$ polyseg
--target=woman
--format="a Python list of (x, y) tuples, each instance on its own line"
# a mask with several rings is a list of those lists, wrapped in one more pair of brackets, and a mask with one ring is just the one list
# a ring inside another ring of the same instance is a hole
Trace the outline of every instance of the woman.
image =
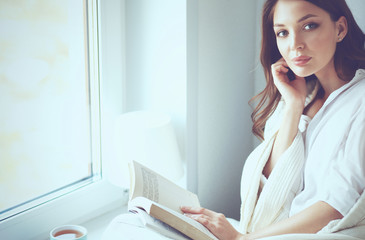
[[(264, 91), (253, 99), (261, 98), (253, 114), (253, 133), (264, 140), (253, 152), (246, 161), (242, 176), (241, 187), (242, 208), (239, 232), (230, 224), (224, 216), (203, 208), (195, 209), (188, 207), (182, 207), (182, 211), (205, 226), (220, 239), (254, 239), (291, 233), (306, 234), (305, 239), (362, 239), (365, 235), (363, 219), (365, 212), (365, 194), (362, 195), (365, 187), (365, 38), (344, 0), (267, 0), (264, 6), (263, 13), (261, 61), (266, 75), (267, 85)], [(296, 239), (303, 239), (303, 235), (290, 235)], [(287, 239), (282, 236), (277, 239)]]

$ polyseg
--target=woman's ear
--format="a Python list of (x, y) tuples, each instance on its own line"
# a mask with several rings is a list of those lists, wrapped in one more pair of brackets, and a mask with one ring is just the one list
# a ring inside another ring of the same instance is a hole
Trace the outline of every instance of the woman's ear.
[(337, 42), (341, 42), (345, 37), (348, 31), (347, 19), (343, 16), (342, 16), (336, 21), (337, 37)]

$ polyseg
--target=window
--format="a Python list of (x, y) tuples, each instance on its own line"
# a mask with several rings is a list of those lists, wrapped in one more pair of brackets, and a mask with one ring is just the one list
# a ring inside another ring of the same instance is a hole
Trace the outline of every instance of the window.
[(0, 28), (3, 32), (0, 36), (0, 209), (0, 239), (28, 239), (41, 236), (55, 226), (76, 219), (80, 220), (88, 214), (94, 217), (124, 203), (121, 199), (123, 191), (111, 186), (102, 179), (101, 163), (100, 94), (99, 81), (98, 4), (97, 0), (56, 0), (52, 1), (30, 0), (21, 1), (0, 1)]
[[(2, 46), (1, 54), (0, 109), (2, 113), (0, 117), (0, 166), (1, 172), (0, 195), (8, 197), (0, 199), (0, 213), (9, 213), (19, 212), (19, 208), (30, 207), (41, 198), (65, 188), (83, 182), (96, 176), (100, 173), (97, 167), (100, 157), (92, 153), (93, 139), (97, 137), (93, 132), (98, 132), (98, 105), (98, 98), (97, 89), (93, 90), (91, 84), (99, 80), (93, 74), (89, 74), (88, 59), (93, 60), (95, 56), (93, 51), (87, 51), (88, 30), (85, 23), (86, 14), (82, 1), (73, 1), (68, 4), (62, 0), (56, 1), (26, 1), (20, 9), (17, 2), (9, 1), (1, 1), (0, 21), (2, 32), (0, 39)], [(89, 127), (95, 122), (93, 128)]]

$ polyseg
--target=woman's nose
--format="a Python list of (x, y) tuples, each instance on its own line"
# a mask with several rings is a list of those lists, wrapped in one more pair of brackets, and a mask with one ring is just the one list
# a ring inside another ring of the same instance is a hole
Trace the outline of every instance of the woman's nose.
[(292, 34), (291, 37), (291, 42), (290, 44), (291, 50), (300, 50), (304, 49), (305, 43), (304, 45), (303, 39), (299, 36), (301, 35), (296, 34)]

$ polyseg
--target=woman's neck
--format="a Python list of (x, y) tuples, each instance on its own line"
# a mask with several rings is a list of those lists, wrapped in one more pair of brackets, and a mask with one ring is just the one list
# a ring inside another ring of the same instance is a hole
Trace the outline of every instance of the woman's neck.
[(319, 72), (316, 75), (322, 87), (324, 92), (322, 100), (323, 98), (324, 102), (332, 92), (338, 89), (347, 83), (347, 82), (341, 79), (338, 75), (336, 71), (333, 63), (331, 64), (330, 64)]

